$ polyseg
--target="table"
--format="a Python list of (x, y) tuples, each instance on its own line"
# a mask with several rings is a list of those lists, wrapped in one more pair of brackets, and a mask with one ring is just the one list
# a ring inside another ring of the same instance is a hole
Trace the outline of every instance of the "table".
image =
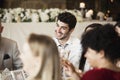
[[(32, 33), (43, 34), (53, 37), (54, 37), (54, 31), (56, 24), (55, 22), (47, 22), (33, 23), (29, 23), (25, 22), (27, 23), (3, 23), (1, 24), (5, 27), (4, 28), (2, 35), (3, 36), (14, 40), (17, 41), (19, 49), (20, 49), (20, 52), (22, 52), (22, 48), (24, 43), (25, 43), (26, 39), (29, 35), (30, 34)], [(80, 38), (86, 26), (93, 23), (97, 23), (104, 24), (108, 23), (115, 24), (116, 22), (98, 21), (87, 21), (83, 22), (77, 23), (76, 27), (73, 33), (72, 32), (72, 36), (76, 36), (76, 37)]]

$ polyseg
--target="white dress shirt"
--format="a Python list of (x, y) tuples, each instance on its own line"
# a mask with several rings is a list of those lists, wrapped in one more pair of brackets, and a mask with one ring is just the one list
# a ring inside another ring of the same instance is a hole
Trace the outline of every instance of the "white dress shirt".
[(81, 52), (82, 52), (81, 48), (80, 41), (79, 39), (74, 37), (70, 37), (69, 39), (64, 46), (59, 43), (58, 39), (54, 38), (53, 38), (56, 43), (58, 48), (60, 52), (60, 56), (64, 57), (65, 58), (71, 62), (76, 68), (79, 68), (79, 63), (81, 56)]

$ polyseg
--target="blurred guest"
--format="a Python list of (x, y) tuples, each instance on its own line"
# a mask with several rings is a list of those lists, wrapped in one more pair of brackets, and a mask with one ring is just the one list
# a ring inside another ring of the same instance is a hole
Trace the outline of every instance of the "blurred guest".
[(1, 23), (1, 20), (0, 23), (0, 70), (5, 70), (3, 69), (8, 68), (10, 70), (14, 70), (22, 68), (22, 63), (19, 57), (20, 53), (18, 49), (17, 43), (14, 41), (7, 38), (1, 36), (2, 30), (3, 32), (3, 27)]
[(23, 69), (28, 73), (28, 77), (27, 80), (61, 80), (60, 67), (59, 55), (57, 47), (55, 43), (52, 38), (49, 37), (44, 35), (31, 34), (28, 39), (24, 46), (24, 54), (21, 55), (21, 59), (23, 60), (24, 65)]
[[(120, 80), (120, 67), (119, 69), (116, 65), (117, 62), (120, 58), (120, 38), (114, 28), (113, 25), (108, 24), (104, 25), (104, 26), (100, 28), (96, 28), (87, 32), (83, 34), (81, 42), (83, 49), (86, 48), (85, 56), (89, 63), (93, 68), (94, 69), (90, 70), (84, 74), (83, 75), (80, 80)], [(64, 64), (69, 68), (70, 73), (74, 74), (72, 76), (72, 77), (77, 79), (74, 80), (79, 80), (78, 77), (76, 78), (76, 74), (77, 76), (75, 69), (74, 71), (74, 67), (71, 67), (71, 63), (66, 63), (68, 64)]]

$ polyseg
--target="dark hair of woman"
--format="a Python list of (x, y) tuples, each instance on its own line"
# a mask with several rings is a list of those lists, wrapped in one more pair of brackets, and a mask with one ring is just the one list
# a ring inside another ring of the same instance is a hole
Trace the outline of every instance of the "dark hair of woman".
[[(85, 48), (82, 52), (82, 55), (80, 60), (79, 69), (83, 71), (85, 66), (86, 58), (85, 59), (84, 55), (86, 51), (86, 50)], [(101, 26), (103, 25), (98, 23), (95, 23), (88, 25), (85, 29), (83, 34), (90, 30), (97, 28), (103, 27)]]

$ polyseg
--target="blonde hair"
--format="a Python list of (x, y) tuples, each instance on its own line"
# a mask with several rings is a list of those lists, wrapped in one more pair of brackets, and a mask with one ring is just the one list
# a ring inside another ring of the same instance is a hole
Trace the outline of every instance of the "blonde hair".
[(42, 59), (41, 66), (38, 72), (34, 78), (34, 79), (31, 80), (61, 80), (60, 68), (60, 64), (59, 53), (56, 45), (52, 38), (49, 37), (44, 35), (31, 34), (28, 39), (28, 42), (31, 50), (33, 54), (33, 56), (41, 56), (40, 58)]

